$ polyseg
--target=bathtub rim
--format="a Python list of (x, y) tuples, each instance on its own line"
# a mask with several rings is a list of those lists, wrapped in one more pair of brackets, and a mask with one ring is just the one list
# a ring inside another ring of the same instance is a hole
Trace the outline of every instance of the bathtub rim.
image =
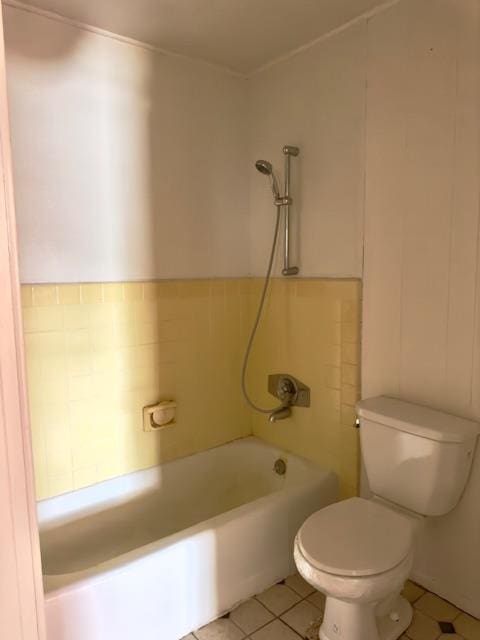
[[(205, 455), (225, 447), (231, 447), (252, 444), (263, 449), (283, 455), (299, 461), (310, 471), (315, 474), (319, 471), (331, 471), (306, 458), (272, 444), (255, 435), (250, 435), (231, 440), (202, 451), (191, 453), (173, 460), (148, 467), (110, 478), (94, 484), (37, 501), (37, 516), (40, 533), (59, 526), (69, 522), (74, 514), (78, 517), (86, 517), (102, 510), (101, 507), (107, 505), (112, 507), (119, 506), (144, 493), (146, 488), (155, 485), (152, 480), (144, 482), (138, 489), (125, 490), (125, 485), (129, 478), (133, 479), (155, 474), (158, 469), (167, 466), (172, 466), (195, 457)], [(116, 484), (120, 485), (120, 492), (114, 497), (99, 497), (92, 502), (85, 504), (84, 508), (72, 508), (66, 511), (53, 504), (49, 509), (47, 503), (56, 503), (60, 505), (66, 502), (74, 495), (79, 496), (109, 488)]]

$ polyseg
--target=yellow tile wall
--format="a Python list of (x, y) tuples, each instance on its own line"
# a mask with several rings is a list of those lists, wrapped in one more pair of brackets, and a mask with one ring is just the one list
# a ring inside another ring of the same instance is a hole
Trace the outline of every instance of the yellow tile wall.
[[(250, 369), (249, 386), (257, 404), (267, 407), (275, 406), (275, 399), (266, 392), (266, 376), (271, 372), (284, 372), (292, 374), (311, 388), (311, 405), (309, 409), (295, 408), (291, 419), (270, 424), (266, 415), (253, 413), (253, 433), (289, 451), (303, 456), (335, 470), (340, 475), (341, 497), (357, 495), (359, 476), (359, 454), (358, 431), (353, 426), (355, 420), (354, 405), (359, 396), (360, 321), (361, 283), (357, 280), (309, 279), (274, 279), (272, 284), (265, 312), (255, 344)], [(254, 280), (250, 300), (250, 316), (255, 313), (262, 280)]]
[[(292, 419), (271, 425), (266, 416), (249, 411), (240, 394), (240, 373), (243, 354), (263, 281), (259, 279), (216, 280), (67, 285), (22, 285), (22, 297), (37, 494), (40, 499), (193, 453), (253, 433), (266, 440), (332, 468), (340, 475), (342, 496), (356, 494), (358, 485), (358, 433), (352, 426), (355, 417), (353, 407), (359, 392), (360, 281), (348, 280), (312, 279), (273, 279), (249, 368), (249, 389), (257, 402), (272, 407), (276, 400), (265, 392), (269, 372), (288, 372), (305, 382), (312, 389), (312, 405), (309, 410), (295, 409)], [(142, 431), (142, 406), (170, 397), (178, 401), (177, 424), (158, 433)]]
[[(248, 321), (248, 303), (249, 281), (238, 279), (71, 285), (22, 285), (22, 298), (37, 496), (41, 499), (205, 449), (251, 433), (251, 418), (239, 392), (239, 374)], [(142, 407), (168, 397), (178, 401), (177, 425), (158, 432), (144, 432), (142, 426)]]

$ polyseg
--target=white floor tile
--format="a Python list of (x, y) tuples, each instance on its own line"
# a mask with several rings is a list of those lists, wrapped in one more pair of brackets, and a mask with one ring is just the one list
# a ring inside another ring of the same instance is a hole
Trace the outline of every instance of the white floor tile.
[(272, 587), (256, 597), (264, 605), (273, 613), (278, 616), (285, 612), (288, 609), (301, 600), (300, 596), (284, 584), (279, 584)]
[(473, 617), (463, 612), (459, 617), (455, 619), (454, 624), (457, 632), (467, 640), (471, 640), (480, 639), (480, 620)]
[(274, 615), (257, 600), (252, 598), (237, 607), (230, 615), (230, 619), (247, 634), (250, 634), (274, 619)]
[(316, 590), (308, 583), (298, 573), (288, 577), (285, 581), (286, 585), (297, 593), (303, 598), (304, 598), (313, 593)]
[(432, 593), (426, 593), (415, 602), (414, 607), (419, 610), (438, 621), (452, 621), (462, 612), (453, 605)]
[(437, 639), (441, 632), (438, 622), (430, 618), (419, 611), (415, 610), (414, 609), (413, 620), (410, 626), (405, 632), (410, 640), (437, 640)]
[(310, 602), (302, 601), (289, 610), (281, 616), (281, 619), (303, 637), (306, 635), (307, 631), (314, 623), (319, 621), (322, 617), (322, 612)]
[(251, 635), (251, 640), (299, 640), (299, 636), (284, 623), (277, 619), (270, 623), (265, 627)]
[[(318, 640), (325, 604), (325, 595), (314, 590), (297, 574), (286, 579), (286, 584), (278, 584), (240, 605), (231, 613), (229, 618), (222, 618), (213, 622), (192, 634), (186, 636), (181, 640)], [(462, 612), (454, 606), (441, 598), (422, 589), (413, 583), (407, 583), (404, 594), (409, 599), (414, 601), (414, 614), (412, 623), (399, 640), (480, 640), (480, 621)], [(452, 620), (456, 633), (442, 635), (438, 620), (447, 621)]]
[(422, 596), (426, 591), (421, 587), (409, 580), (405, 584), (402, 593), (403, 596), (412, 604)]
[(209, 624), (194, 632), (195, 637), (199, 640), (241, 640), (246, 636), (230, 619), (222, 618), (212, 622)]

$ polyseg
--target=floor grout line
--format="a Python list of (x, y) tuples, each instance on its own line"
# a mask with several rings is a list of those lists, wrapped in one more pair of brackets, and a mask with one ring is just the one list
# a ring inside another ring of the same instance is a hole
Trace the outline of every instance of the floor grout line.
[[(242, 633), (242, 640), (252, 640), (254, 635), (277, 620), (291, 631), (300, 640), (305, 640), (307, 636), (301, 634), (286, 621), (281, 618), (291, 611), (301, 603), (306, 603), (319, 612), (318, 620), (323, 617), (325, 611), (308, 599), (315, 594), (315, 591), (303, 595), (288, 585), (283, 580), (274, 584), (262, 593), (278, 585), (284, 586), (299, 599), (285, 610), (278, 614), (273, 611), (263, 602), (257, 597), (263, 594), (257, 594), (240, 603), (229, 612), (217, 619), (225, 618), (230, 620), (234, 627)], [(264, 608), (273, 618), (247, 634), (230, 616), (233, 611), (250, 600), (254, 600)], [(416, 583), (409, 581), (422, 590), (423, 593), (410, 601), (413, 610), (421, 614), (438, 625), (440, 621), (416, 606), (423, 597), (427, 594), (434, 595), (457, 609), (457, 612), (451, 621), (453, 625), (465, 612), (460, 609), (448, 601), (425, 589)], [(413, 640), (409, 634), (410, 627), (402, 633), (409, 640)], [(200, 640), (195, 631), (191, 633), (195, 640)], [(461, 640), (466, 640), (457, 630), (455, 632)], [(435, 638), (437, 640), (442, 636), (441, 628)]]
[[(270, 613), (275, 617), (268, 622), (262, 625), (252, 632), (251, 635), (256, 633), (270, 624), (276, 620), (278, 620), (285, 625), (291, 630), (300, 638), (303, 640), (305, 640), (305, 637), (300, 635), (297, 631), (280, 617), (283, 616), (294, 608), (302, 602), (307, 601), (307, 598), (311, 596), (314, 592), (310, 593), (306, 596), (303, 596), (287, 585), (282, 582), (275, 584), (282, 584), (298, 596), (301, 599), (284, 611), (278, 615), (274, 612), (269, 609), (266, 605), (259, 600), (257, 596), (262, 594), (258, 594), (251, 597), (258, 602)], [(308, 601), (308, 605), (309, 604), (319, 611), (323, 616), (323, 611), (316, 606), (312, 603)]]

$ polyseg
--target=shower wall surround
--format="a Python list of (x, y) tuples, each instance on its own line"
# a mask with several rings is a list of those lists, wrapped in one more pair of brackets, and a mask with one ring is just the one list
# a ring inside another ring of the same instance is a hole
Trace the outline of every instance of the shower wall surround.
[[(275, 425), (270, 424), (262, 414), (253, 412), (253, 433), (282, 448), (313, 460), (337, 472), (340, 478), (341, 497), (349, 497), (358, 493), (359, 458), (358, 431), (355, 427), (355, 402), (359, 398), (360, 324), (361, 284), (360, 280), (324, 279), (274, 279), (251, 359), (251, 394), (262, 407), (275, 406), (276, 399), (266, 392), (266, 382), (269, 372), (290, 373), (311, 388), (311, 407), (307, 409), (295, 408), (291, 418)], [(254, 308), (260, 294), (261, 280), (254, 280), (252, 296)]]
[[(218, 279), (71, 285), (22, 285), (22, 295), (37, 494), (42, 499), (202, 450), (254, 433), (311, 459), (325, 463), (340, 474), (344, 494), (356, 493), (357, 474), (356, 431), (353, 427), (353, 405), (358, 393), (358, 310), (360, 290), (359, 281), (305, 280), (274, 280), (267, 304), (265, 322), (256, 340), (249, 381), (255, 396), (269, 404), (276, 402), (264, 393), (267, 372), (279, 369), (303, 378), (312, 387), (312, 410), (295, 410), (293, 421), (271, 427), (264, 416), (254, 418), (240, 395), (239, 379), (242, 359), (261, 281), (248, 279)], [(178, 401), (177, 424), (156, 433), (142, 431), (142, 406), (170, 396)], [(277, 312), (288, 316), (288, 324), (283, 327)]]
[[(38, 499), (51, 496), (209, 448), (251, 433), (250, 417), (239, 391), (239, 374), (248, 325), (249, 280), (209, 280), (103, 284), (22, 286), (22, 295), (36, 482)], [(176, 424), (157, 432), (143, 432), (142, 406), (174, 397), (178, 403)]]

